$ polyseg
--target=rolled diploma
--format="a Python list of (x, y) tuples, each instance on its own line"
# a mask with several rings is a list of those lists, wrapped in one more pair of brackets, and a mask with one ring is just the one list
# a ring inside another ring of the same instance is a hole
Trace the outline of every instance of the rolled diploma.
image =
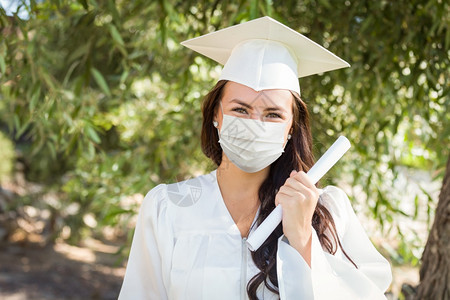
[[(351, 147), (349, 140), (343, 136), (340, 136), (307, 173), (313, 183), (316, 184), (347, 151)], [(263, 243), (281, 222), (282, 218), (282, 208), (279, 204), (256, 229), (250, 236), (247, 241), (248, 248), (252, 251), (256, 251)]]

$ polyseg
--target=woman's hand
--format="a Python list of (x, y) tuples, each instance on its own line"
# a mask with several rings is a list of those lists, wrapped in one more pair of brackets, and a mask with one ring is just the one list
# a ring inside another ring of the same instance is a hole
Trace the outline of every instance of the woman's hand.
[(292, 246), (302, 255), (306, 262), (310, 265), (311, 255), (311, 240), (312, 232), (311, 228), (313, 215), (316, 207), (319, 196), (319, 191), (311, 181), (305, 172), (292, 171), (285, 183), (279, 190), (274, 201), (276, 205), (281, 204), (283, 211), (283, 217), (282, 221), (284, 234), (287, 238)]

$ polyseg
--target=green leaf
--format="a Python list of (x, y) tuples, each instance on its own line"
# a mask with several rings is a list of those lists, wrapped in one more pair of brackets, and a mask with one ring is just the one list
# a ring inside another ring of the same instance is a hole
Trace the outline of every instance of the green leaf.
[(88, 8), (88, 4), (86, 0), (78, 0), (78, 1), (83, 7), (83, 8), (87, 10)]
[(445, 49), (449, 49), (450, 47), (450, 31), (448, 27), (446, 31), (445, 42)]
[(38, 101), (40, 97), (41, 91), (41, 87), (39, 86), (38, 88), (33, 94), (31, 98), (29, 103), (29, 107), (30, 111), (34, 111), (35, 108)]
[(110, 210), (106, 215), (102, 221), (102, 223), (106, 224), (110, 224), (113, 223), (113, 219), (123, 214), (131, 214), (134, 212), (131, 210), (118, 207), (115, 207), (111, 209)]
[(16, 114), (14, 114), (13, 119), (14, 129), (18, 131), (20, 128), (20, 120), (18, 115)]
[(89, 138), (94, 142), (98, 144), (102, 143), (101, 142), (101, 140), (98, 134), (97, 133), (91, 126), (87, 125), (85, 128), (86, 133)]
[(56, 160), (57, 156), (55, 145), (50, 141), (49, 140), (46, 144), (48, 149), (49, 149), (50, 155), (51, 153), (51, 158), (54, 160)]
[(78, 135), (75, 134), (74, 133), (70, 139), (69, 143), (67, 145), (65, 150), (65, 154), (68, 156), (70, 155), (73, 149), (75, 149), (75, 147), (77, 144), (78, 139)]
[(127, 70), (125, 70), (121, 75), (120, 79), (120, 83), (123, 84), (128, 77), (129, 75), (129, 71)]
[(91, 47), (91, 40), (89, 40), (89, 41), (80, 45), (74, 50), (73, 51), (67, 59), (68, 62), (70, 62), (74, 61), (84, 55), (86, 55), (90, 54), (89, 51)]
[(91, 69), (91, 73), (99, 87), (109, 96), (111, 96), (111, 93), (109, 88), (103, 76), (96, 68), (92, 67)]
[(418, 215), (419, 209), (419, 199), (418, 195), (416, 195), (414, 201), (414, 214), (413, 218), (416, 219)]
[(332, 7), (329, 1), (327, 0), (319, 0), (319, 3), (325, 7), (327, 9), (331, 9)]
[(268, 16), (272, 16), (273, 12), (273, 1), (271, 0), (266, 0), (266, 5), (265, 10), (266, 8), (265, 14)]
[(258, 0), (251, 0), (250, 5), (250, 19), (254, 19), (258, 17)]
[(2, 74), (5, 74), (6, 72), (6, 65), (5, 61), (4, 56), (0, 54), (0, 70)]
[(93, 143), (88, 143), (87, 148), (88, 157), (91, 159), (95, 156), (95, 148)]
[(31, 124), (31, 122), (26, 122), (28, 123), (24, 123), (21, 128), (17, 131), (15, 136), (16, 138), (17, 139), (21, 137)]
[(119, 32), (116, 27), (112, 24), (109, 25), (110, 33), (114, 41), (121, 46), (124, 46), (124, 42)]
[(41, 76), (43, 81), (47, 84), (47, 86), (50, 90), (54, 90), (55, 89), (55, 85), (53, 80), (50, 74), (49, 74), (45, 71), (42, 68), (41, 71), (39, 75)]

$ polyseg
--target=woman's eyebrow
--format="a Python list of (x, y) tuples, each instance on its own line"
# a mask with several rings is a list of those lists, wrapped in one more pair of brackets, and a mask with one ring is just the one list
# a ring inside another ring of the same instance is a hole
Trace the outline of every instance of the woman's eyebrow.
[(284, 112), (285, 110), (280, 107), (276, 106), (274, 107), (270, 107), (265, 109), (265, 111), (280, 111)]
[[(229, 102), (234, 102), (246, 107), (250, 109), (254, 108), (249, 104), (238, 99), (233, 99)], [(284, 112), (286, 111), (282, 108), (278, 106), (272, 106), (274, 107), (269, 107), (264, 109), (264, 111), (279, 111)]]
[(252, 108), (252, 106), (238, 99), (234, 99), (229, 102), (234, 102), (246, 107), (250, 109)]

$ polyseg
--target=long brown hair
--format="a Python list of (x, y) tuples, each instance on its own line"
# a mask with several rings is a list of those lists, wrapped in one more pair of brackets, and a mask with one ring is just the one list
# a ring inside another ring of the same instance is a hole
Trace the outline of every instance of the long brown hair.
[[(269, 175), (261, 185), (258, 194), (261, 205), (259, 215), (256, 221), (257, 225), (261, 224), (275, 207), (275, 197), (279, 189), (283, 185), (293, 169), (306, 172), (314, 165), (314, 159), (312, 151), (312, 137), (309, 122), (309, 115), (306, 105), (295, 92), (291, 92), (294, 98), (293, 113), (292, 137), (285, 146), (284, 152), (270, 167)], [(279, 237), (283, 234), (281, 223), (257, 251), (252, 252), (252, 259), (260, 271), (247, 283), (247, 292), (250, 299), (257, 299), (256, 292), (261, 283), (274, 293), (279, 294), (276, 266), (276, 255)], [(216, 85), (205, 97), (202, 108), (203, 118), (201, 141), (203, 153), (208, 157), (219, 167), (222, 159), (222, 150), (218, 142), (219, 138), (217, 130), (213, 125), (214, 116), (218, 108), (227, 80), (221, 80)], [(326, 207), (318, 202), (312, 220), (312, 225), (316, 232), (322, 247), (331, 254), (335, 254), (339, 246), (347, 258), (355, 265), (342, 248), (332, 216)]]

